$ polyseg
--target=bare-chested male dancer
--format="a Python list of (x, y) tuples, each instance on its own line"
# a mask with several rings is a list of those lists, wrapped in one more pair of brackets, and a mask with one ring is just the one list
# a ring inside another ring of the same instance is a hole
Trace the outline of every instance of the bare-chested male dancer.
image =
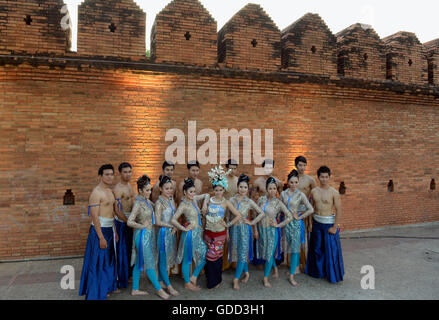
[[(198, 178), (200, 171), (200, 166), (199, 162), (196, 160), (194, 161), (189, 161), (187, 165), (188, 173), (188, 177), (186, 178), (190, 178), (194, 180), (195, 186), (195, 194), (198, 195), (202, 194), (202, 189), (203, 185), (202, 181)], [(177, 197), (178, 202), (182, 200), (183, 194), (184, 178), (183, 180), (179, 185)]]
[(132, 167), (128, 162), (124, 162), (119, 165), (118, 170), (120, 174), (120, 182), (115, 186), (113, 190), (116, 200), (116, 214), (115, 223), (117, 232), (119, 237), (119, 241), (116, 247), (117, 253), (117, 262), (118, 284), (118, 288), (127, 288), (129, 279), (132, 275), (132, 267), (130, 266), (131, 258), (132, 246), (133, 230), (127, 224), (128, 218), (131, 212), (134, 202), (134, 197), (135, 195), (130, 182), (132, 174)]
[[(298, 186), (299, 190), (303, 192), (308, 199), (310, 199), (312, 189), (316, 187), (316, 182), (314, 178), (304, 173), (307, 166), (307, 159), (303, 156), (299, 156), (295, 158), (295, 166), (299, 174), (299, 184)], [(301, 243), (300, 266), (296, 269), (296, 273), (304, 272), (306, 263), (306, 259), (308, 250), (309, 227), (312, 223), (312, 216), (308, 216), (310, 217), (304, 219), (305, 230), (301, 230)], [(299, 206), (298, 211), (299, 216), (308, 210), (303, 204)]]
[[(344, 269), (341, 246), (339, 236), (339, 230), (338, 225), (341, 218), (341, 202), (339, 192), (329, 185), (331, 172), (328, 167), (324, 166), (318, 169), (317, 174), (321, 186), (315, 188), (311, 191), (312, 203), (314, 207), (313, 222), (311, 228), (311, 233), (307, 260), (306, 264), (305, 273), (316, 278), (325, 278), (332, 283), (343, 281)], [(335, 213), (332, 212), (335, 208)]]
[(107, 296), (112, 292), (118, 292), (117, 285), (117, 275), (115, 251), (115, 242), (118, 240), (114, 225), (115, 198), (111, 189), (114, 177), (114, 169), (111, 163), (100, 167), (98, 174), (100, 177), (100, 183), (93, 190), (89, 198), (89, 204), (88, 208), (92, 221), (89, 231), (85, 252), (80, 283), (79, 296), (86, 295), (85, 300), (106, 300)]
[[(172, 179), (172, 177), (174, 173), (175, 168), (175, 164), (172, 163), (168, 161), (164, 161), (162, 165), (162, 175), (165, 176), (169, 176), (172, 180), (173, 191), (173, 195), (174, 201), (176, 201), (177, 189), (177, 185), (176, 181)], [(154, 184), (154, 185), (151, 197), (151, 199), (154, 203), (156, 202), (160, 195), (160, 188), (159, 183), (160, 185), (160, 180)]]
[[(266, 182), (268, 178), (272, 176), (272, 173), (274, 169), (274, 160), (268, 159), (267, 159), (263, 161), (262, 166), (264, 169), (265, 175), (263, 176), (259, 176), (255, 181), (253, 184), (252, 193), (251, 198), (257, 203), (258, 198), (267, 194), (266, 187)], [(282, 183), (277, 177), (273, 176), (274, 179), (275, 177), (278, 193), (280, 194), (282, 191), (283, 185)]]

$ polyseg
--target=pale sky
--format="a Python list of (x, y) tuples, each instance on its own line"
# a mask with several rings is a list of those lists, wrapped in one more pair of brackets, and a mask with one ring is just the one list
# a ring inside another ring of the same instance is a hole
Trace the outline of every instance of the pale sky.
[[(308, 12), (319, 14), (334, 34), (355, 23), (359, 22), (371, 25), (381, 38), (388, 36), (399, 31), (405, 31), (414, 32), (422, 43), (439, 38), (439, 1), (435, 0), (312, 0), (305, 1), (279, 0), (202, 0), (200, 1), (217, 22), (218, 31), (236, 13), (248, 3), (258, 3), (272, 19), (281, 31)], [(146, 48), (150, 48), (150, 31), (156, 15), (172, 0), (134, 0), (146, 13)], [(73, 26), (73, 50), (76, 50), (77, 6), (85, 0), (63, 0), (68, 4)]]

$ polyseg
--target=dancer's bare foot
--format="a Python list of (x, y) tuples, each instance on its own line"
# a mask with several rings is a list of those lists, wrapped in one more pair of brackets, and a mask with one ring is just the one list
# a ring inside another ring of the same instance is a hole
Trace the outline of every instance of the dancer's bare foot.
[(201, 290), (201, 288), (197, 286), (190, 282), (189, 283), (185, 283), (184, 287), (189, 290), (193, 291), (197, 291)]
[(197, 286), (197, 277), (191, 276), (190, 279), (190, 281), (193, 285)]
[(239, 281), (240, 280), (235, 278), (233, 281), (233, 289), (237, 291), (240, 290)]
[(293, 275), (290, 275), (289, 279), (289, 283), (290, 282), (292, 286), (297, 287), (299, 285), (295, 280)]
[(145, 291), (136, 290), (132, 290), (131, 293), (132, 296), (145, 295), (149, 295), (149, 293)]
[(167, 287), (168, 292), (173, 296), (178, 296), (179, 294), (180, 293), (171, 286), (173, 285), (171, 285)]
[(302, 273), (300, 267), (301, 266), (298, 266), (295, 271), (295, 275)]
[(162, 288), (161, 290), (157, 291), (157, 295), (163, 299), (166, 300), (170, 298), (170, 295), (166, 293)]
[(279, 277), (278, 268), (279, 267), (275, 267), (274, 269), (274, 273), (273, 278), (278, 278)]
[(109, 293), (107, 293), (107, 298), (111, 296), (111, 294), (114, 294), (121, 293), (121, 291), (119, 288), (114, 291)]
[(249, 279), (249, 272), (245, 272), (245, 277), (240, 281), (243, 283), (247, 283)]
[(272, 287), (268, 280), (268, 278), (264, 277), (263, 279), (263, 283), (265, 287), (270, 288)]

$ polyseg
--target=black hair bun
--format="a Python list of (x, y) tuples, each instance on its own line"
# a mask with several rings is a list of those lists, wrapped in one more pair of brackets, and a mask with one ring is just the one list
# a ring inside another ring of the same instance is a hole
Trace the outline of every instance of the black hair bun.
[(269, 177), (266, 182), (266, 189), (268, 189), (269, 184), (273, 183), (277, 185), (276, 179), (273, 177)]
[(144, 175), (138, 178), (138, 182), (141, 182), (150, 181), (150, 178), (146, 175)]
[(137, 185), (138, 189), (139, 190), (143, 189), (146, 185), (150, 184), (150, 178), (146, 175), (142, 175), (144, 176), (139, 177), (137, 181)]
[(248, 176), (243, 173), (239, 176), (238, 181), (238, 183), (243, 182), (247, 182), (247, 184), (250, 180), (249, 176)]
[(299, 175), (298, 171), (295, 169), (293, 169), (289, 174), (287, 179), (287, 183), (292, 177), (298, 177)]
[(170, 177), (167, 175), (160, 175), (159, 180), (159, 186), (161, 187), (165, 184), (172, 181)]

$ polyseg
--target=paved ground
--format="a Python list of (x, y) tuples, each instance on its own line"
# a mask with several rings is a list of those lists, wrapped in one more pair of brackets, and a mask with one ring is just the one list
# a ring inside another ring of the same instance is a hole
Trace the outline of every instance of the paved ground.
[[(324, 280), (317, 279), (301, 274), (295, 277), (300, 284), (299, 288), (294, 288), (287, 282), (286, 267), (281, 267), (279, 280), (271, 279), (273, 288), (267, 289), (262, 286), (263, 271), (250, 267), (251, 280), (237, 292), (231, 289), (233, 270), (224, 271), (222, 287), (211, 291), (204, 289), (198, 293), (184, 291), (182, 278), (171, 277), (172, 285), (183, 294), (172, 300), (223, 300), (252, 300), (279, 299), (295, 300), (358, 299), (364, 300), (401, 299), (439, 299), (439, 222), (421, 226), (413, 226), (374, 231), (342, 233), (342, 244), (345, 269), (345, 278), (343, 282), (333, 285)], [(82, 259), (75, 259), (5, 263), (0, 263), (0, 299), (36, 299), (59, 300), (84, 299), (78, 296), (80, 274), (82, 269)], [(63, 290), (59, 283), (63, 275), (60, 271), (63, 265), (72, 265), (75, 270), (75, 290)], [(159, 300), (149, 282), (143, 277), (141, 281), (141, 288), (147, 288), (151, 295), (144, 297), (131, 297), (128, 288), (109, 299), (134, 299)], [(374, 267), (375, 275), (375, 290), (365, 290), (361, 288), (361, 280), (365, 275), (360, 272), (363, 265), (370, 265)], [(201, 276), (198, 283), (205, 289), (205, 278)]]

